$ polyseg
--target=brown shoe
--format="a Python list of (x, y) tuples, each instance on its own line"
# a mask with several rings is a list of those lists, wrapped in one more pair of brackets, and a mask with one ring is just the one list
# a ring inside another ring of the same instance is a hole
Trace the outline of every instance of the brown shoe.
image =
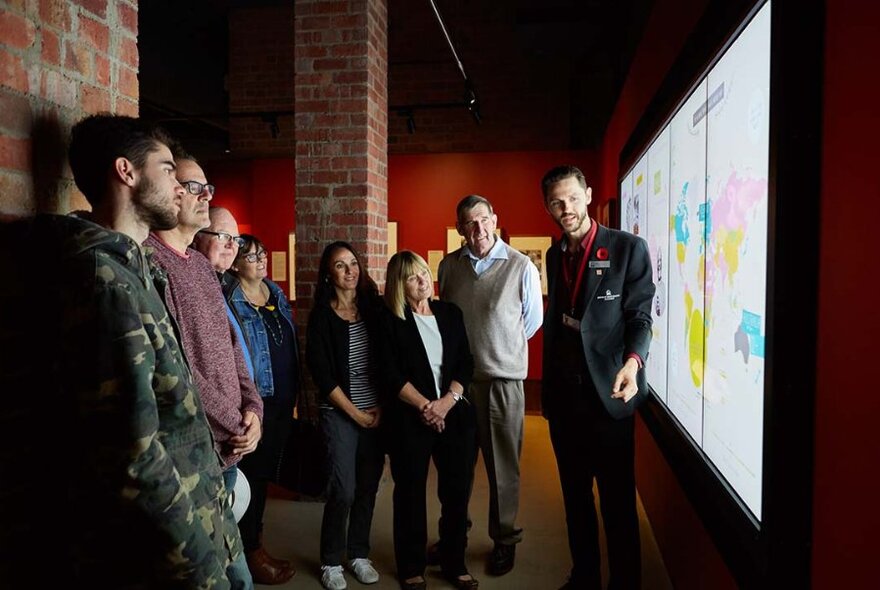
[[(280, 568), (291, 568), (291, 561), (284, 559), (279, 559), (272, 556), (266, 552), (266, 556), (270, 562)], [(259, 533), (258, 537), (258, 541), (261, 546), (257, 549), (265, 552), (264, 545), (262, 544), (263, 534)]]
[(255, 583), (269, 585), (276, 585), (285, 583), (295, 575), (296, 571), (292, 566), (284, 567), (280, 567), (272, 562), (270, 557), (261, 546), (259, 549), (247, 553), (246, 558), (249, 569)]

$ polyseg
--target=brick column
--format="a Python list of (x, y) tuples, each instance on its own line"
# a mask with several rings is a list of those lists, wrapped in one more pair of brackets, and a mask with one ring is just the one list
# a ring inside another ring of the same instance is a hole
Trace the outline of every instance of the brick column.
[(387, 0), (295, 0), (295, 68), (297, 305), (300, 322), (305, 321), (310, 310), (321, 252), (327, 244), (337, 239), (346, 240), (363, 253), (372, 277), (383, 285), (386, 262), (387, 178)]
[(77, 209), (88, 209), (89, 205), (74, 187), (66, 161), (66, 146), (70, 126), (87, 114), (105, 111), (136, 116), (138, 112), (137, 0), (50, 0), (14, 1), (0, 0), (0, 220), (30, 215), (38, 210), (63, 213)]

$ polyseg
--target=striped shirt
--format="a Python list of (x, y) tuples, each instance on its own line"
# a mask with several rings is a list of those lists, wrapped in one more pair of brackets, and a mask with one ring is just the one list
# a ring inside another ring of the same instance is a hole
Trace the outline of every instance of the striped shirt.
[(350, 387), (349, 396), (354, 405), (361, 410), (372, 408), (378, 405), (377, 392), (371, 380), (371, 356), (367, 329), (364, 321), (349, 322), (349, 359)]

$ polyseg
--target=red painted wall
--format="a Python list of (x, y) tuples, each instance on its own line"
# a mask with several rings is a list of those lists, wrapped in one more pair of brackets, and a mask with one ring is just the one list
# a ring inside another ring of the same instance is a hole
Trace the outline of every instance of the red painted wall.
[[(389, 183), (388, 220), (398, 222), (398, 248), (413, 250), (427, 259), (427, 250), (446, 250), (446, 229), (455, 225), (455, 208), (460, 199), (469, 194), (481, 194), (493, 203), (503, 235), (524, 236), (558, 236), (560, 232), (543, 208), (540, 181), (549, 168), (561, 164), (575, 164), (583, 170), (589, 182), (595, 177), (596, 157), (591, 151), (517, 152), (389, 156)], [(542, 330), (529, 341), (529, 379), (541, 379), (541, 364)]]
[(876, 338), (880, 331), (877, 290), (880, 268), (877, 261), (876, 219), (880, 218), (880, 187), (877, 176), (877, 139), (880, 135), (880, 84), (876, 75), (866, 75), (868, 69), (875, 71), (880, 55), (880, 40), (877, 24), (880, 19), (880, 5), (870, 0), (841, 0), (826, 3), (825, 78), (823, 138), (822, 196), (819, 274), (819, 319), (815, 437), (812, 585), (817, 588), (870, 587), (877, 584), (877, 535), (880, 530), (880, 514), (871, 500), (880, 483), (877, 470), (880, 465), (880, 446), (876, 436), (880, 402), (871, 371), (865, 367), (876, 355)]
[[(539, 181), (549, 168), (566, 162), (580, 166), (589, 180), (596, 177), (596, 158), (594, 152), (548, 151), (462, 154), (439, 154), (419, 156), (389, 156), (389, 190), (388, 219), (398, 222), (398, 249), (412, 249), (427, 259), (427, 250), (446, 250), (446, 229), (455, 224), (455, 206), (463, 196), (474, 192), (491, 200), (499, 216), (499, 224), (506, 236), (558, 236), (558, 230), (543, 209)], [(294, 195), (295, 191), (295, 167), (292, 158), (205, 163), (206, 174), (217, 190), (213, 203), (230, 209), (237, 220), (242, 233), (253, 233), (265, 242), (268, 249), (286, 251), (288, 235), (295, 227)], [(529, 379), (540, 379), (542, 336), (541, 331), (530, 341), (529, 360)], [(286, 290), (287, 282), (278, 282)]]

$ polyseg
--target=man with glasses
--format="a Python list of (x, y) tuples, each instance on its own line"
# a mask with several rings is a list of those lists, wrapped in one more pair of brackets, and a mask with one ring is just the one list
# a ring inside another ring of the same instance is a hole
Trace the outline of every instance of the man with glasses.
[(230, 211), (224, 208), (211, 206), (209, 210), (209, 223), (208, 227), (197, 232), (193, 241), (193, 247), (203, 254), (209, 261), (217, 273), (221, 275), (230, 268), (242, 243), (237, 223)]
[[(224, 281), (226, 271), (230, 268), (242, 244), (243, 240), (239, 235), (238, 225), (231, 213), (226, 208), (209, 206), (209, 220), (210, 224), (207, 229), (199, 230), (194, 237), (192, 246), (206, 257), (214, 269), (222, 285)], [(240, 324), (227, 301), (226, 309), (229, 320), (234, 329), (238, 340), (242, 347), (244, 357), (250, 377), (254, 378), (254, 369), (247, 343)]]
[[(237, 473), (236, 466), (243, 455), (254, 451), (260, 439), (263, 410), (262, 400), (248, 371), (241, 345), (227, 316), (226, 306), (217, 277), (211, 264), (201, 253), (189, 247), (197, 233), (209, 227), (209, 204), (215, 188), (207, 181), (203, 170), (191, 156), (180, 151), (177, 155), (177, 179), (186, 190), (177, 217), (178, 224), (175, 228), (152, 232), (144, 244), (152, 249), (154, 262), (167, 273), (168, 284), (166, 302), (170, 314), (177, 320), (182, 345), (188, 359), (214, 436), (215, 446), (224, 468), (224, 479), (228, 490), (233, 490)], [(249, 588), (254, 584), (243, 555), (236, 574), (240, 578), (234, 587)]]

